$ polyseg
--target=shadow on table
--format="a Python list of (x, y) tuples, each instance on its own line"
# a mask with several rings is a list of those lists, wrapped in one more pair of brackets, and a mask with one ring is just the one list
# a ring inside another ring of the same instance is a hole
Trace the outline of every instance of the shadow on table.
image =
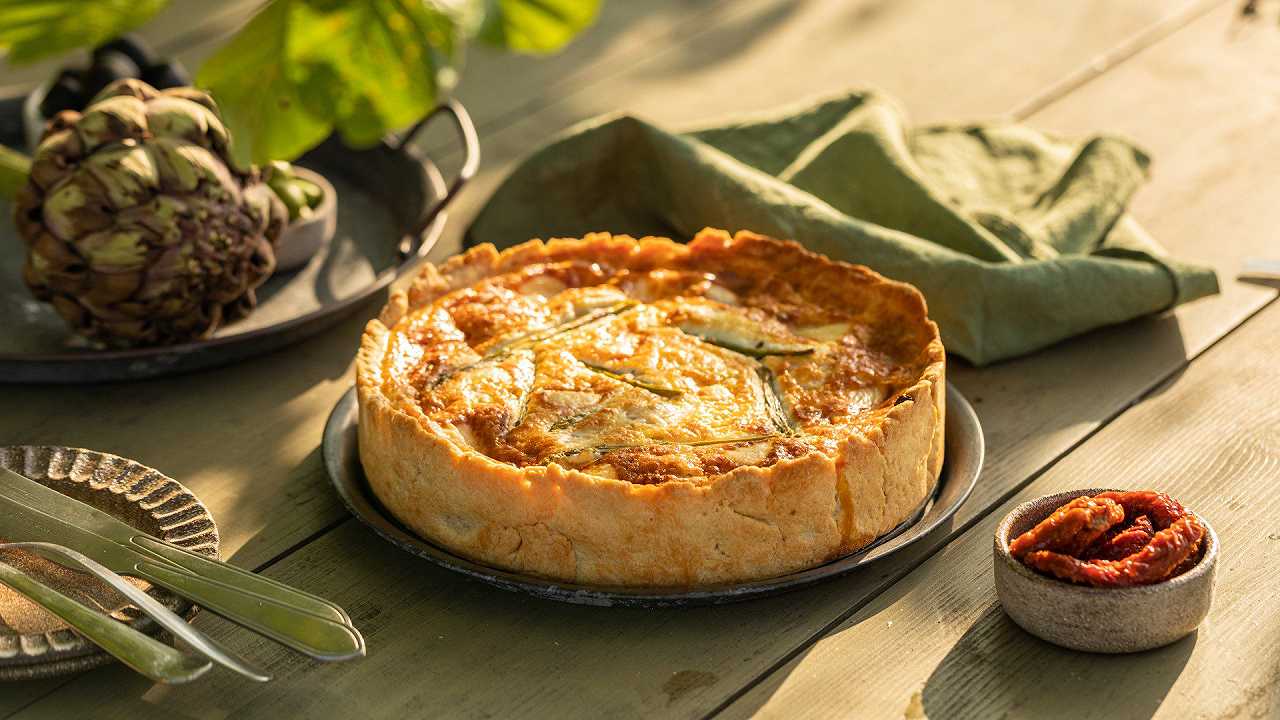
[[(11, 421), (6, 444), (47, 444), (85, 447), (129, 457), (156, 468), (191, 488), (211, 508), (224, 540), (224, 555), (233, 556), (238, 563), (254, 566), (342, 515), (340, 505), (327, 484), (317, 450), (322, 426), (330, 408), (345, 389), (363, 325), (385, 299), (382, 292), (339, 325), (294, 346), (228, 366), (154, 380), (82, 386), (34, 385), (5, 388), (15, 406), (31, 405), (43, 410), (20, 427)], [(261, 529), (283, 518), (297, 526), (297, 538), (268, 532), (258, 539)]]
[(747, 55), (761, 41), (769, 37), (805, 8), (801, 3), (773, 3), (739, 15), (737, 5), (730, 3), (716, 11), (713, 18), (715, 32), (698, 42), (682, 43), (669, 47), (638, 68), (644, 76), (665, 78), (705, 69)]
[[(1056, 456), (1068, 449), (1063, 441), (1078, 442), (1081, 428), (1097, 428), (1149, 395), (1161, 393), (1187, 368), (1189, 351), (1178, 317), (1170, 312), (1092, 331), (1032, 354), (977, 369), (957, 357), (949, 357), (948, 381), (956, 385), (977, 410), (986, 437), (990, 462), (984, 474), (1003, 471), (1001, 461), (1018, 463), (1028, 456)], [(1023, 474), (1023, 485), (1036, 476), (1033, 472)], [(1000, 489), (1007, 494), (1020, 488), (1022, 484)]]
[(1188, 661), (1197, 641), (1196, 633), (1166, 647), (1147, 652), (1123, 655), (1105, 655), (1072, 651), (1046, 643), (1023, 631), (995, 604), (981, 615), (948, 653), (927, 680), (922, 696), (925, 716), (936, 719), (989, 717), (1003, 711), (1018, 717), (1051, 718), (1107, 718), (1113, 720), (1148, 718), (1154, 715)]

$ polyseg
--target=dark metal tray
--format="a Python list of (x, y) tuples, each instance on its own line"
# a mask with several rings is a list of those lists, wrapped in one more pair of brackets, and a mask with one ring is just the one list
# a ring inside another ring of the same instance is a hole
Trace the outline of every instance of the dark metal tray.
[(661, 607), (718, 604), (746, 600), (800, 588), (845, 574), (857, 568), (901, 551), (950, 519), (968, 497), (980, 475), (985, 448), (982, 430), (973, 408), (960, 393), (948, 385), (947, 400), (945, 463), (933, 496), (917, 511), (916, 515), (867, 548), (814, 568), (769, 579), (693, 589), (685, 588), (607, 587), (566, 583), (499, 569), (465, 559), (414, 535), (387, 513), (368, 487), (359, 458), (357, 435), (357, 406), (355, 389), (348, 391), (338, 402), (326, 423), (322, 444), (323, 460), (335, 488), (353, 514), (382, 537), (410, 553), (499, 588), (571, 603), (604, 606)]
[[(462, 106), (452, 100), (444, 104), (398, 140), (363, 150), (350, 149), (333, 137), (298, 160), (298, 164), (322, 173), (338, 190), (337, 232), (332, 242), (303, 269), (273, 276), (257, 290), (259, 305), (250, 316), (220, 329), (211, 339), (169, 346), (123, 350), (99, 350), (75, 346), (73, 337), (51, 306), (35, 300), (21, 281), (21, 268), (25, 251), (12, 223), (0, 219), (0, 382), (81, 383), (137, 379), (179, 373), (231, 363), (281, 348), (317, 333), (348, 316), (362, 304), (420, 261), (438, 240), (447, 218), (443, 210), (478, 168), (479, 152), (475, 128)], [(449, 115), (456, 125), (465, 154), (462, 169), (449, 185), (433, 162), (410, 151), (409, 143), (421, 128), (439, 115)], [(0, 210), (7, 219), (9, 208), (0, 201)]]

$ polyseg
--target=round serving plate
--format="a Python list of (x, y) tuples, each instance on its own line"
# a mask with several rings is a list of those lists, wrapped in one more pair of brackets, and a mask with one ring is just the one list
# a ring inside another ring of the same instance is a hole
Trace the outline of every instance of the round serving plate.
[[(460, 104), (449, 100), (398, 140), (362, 150), (350, 149), (333, 137), (299, 159), (296, 164), (321, 174), (335, 187), (339, 199), (335, 235), (309, 262), (295, 270), (276, 273), (257, 289), (258, 306), (249, 316), (219, 329), (210, 339), (175, 345), (121, 350), (96, 349), (72, 335), (50, 305), (34, 300), (21, 278), (25, 249), (11, 222), (0, 219), (0, 382), (80, 383), (137, 379), (179, 373), (226, 364), (269, 352), (314, 335), (346, 317), (422, 260), (438, 240), (446, 221), (444, 209), (479, 166), (478, 143), (472, 122)], [(441, 114), (449, 115), (456, 125), (466, 157), (454, 182), (448, 184), (432, 161), (412, 153), (410, 143), (419, 130)], [(0, 200), (0, 217), (9, 218), (9, 203)]]
[(330, 415), (324, 431), (322, 449), (325, 466), (337, 491), (354, 516), (392, 544), (441, 566), (504, 589), (571, 603), (604, 606), (661, 607), (718, 604), (746, 600), (801, 588), (842, 575), (903, 550), (949, 520), (968, 497), (980, 475), (985, 448), (982, 430), (973, 408), (959, 392), (948, 385), (945, 436), (945, 463), (933, 494), (913, 517), (868, 547), (814, 568), (768, 579), (690, 589), (685, 587), (614, 587), (567, 583), (492, 567), (471, 561), (414, 535), (387, 512), (369, 488), (359, 458), (357, 431), (358, 412), (355, 388), (344, 394)]
[[(119, 456), (76, 448), (41, 446), (0, 447), (0, 465), (104, 511), (142, 531), (212, 559), (218, 559), (219, 536), (208, 509), (183, 485), (155, 470)], [(69, 628), (66, 624), (6, 586), (0, 585), (0, 681), (26, 680), (75, 673), (114, 661), (112, 657)], [(26, 552), (4, 550), (5, 561), (83, 603), (100, 610), (150, 636), (164, 632), (155, 622), (125, 602), (123, 597), (97, 579)], [(197, 609), (190, 602), (166, 590), (129, 579), (169, 609), (190, 619)]]

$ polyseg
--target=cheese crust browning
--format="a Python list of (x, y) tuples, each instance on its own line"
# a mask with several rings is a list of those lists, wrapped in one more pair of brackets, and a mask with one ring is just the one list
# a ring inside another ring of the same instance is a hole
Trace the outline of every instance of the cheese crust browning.
[(397, 291), (365, 331), (357, 361), (360, 454), (372, 491), (399, 520), (426, 539), (484, 564), (565, 581), (599, 585), (686, 587), (759, 579), (815, 566), (865, 546), (906, 519), (930, 495), (942, 466), (946, 355), (919, 291), (860, 266), (835, 262), (791, 242), (707, 229), (685, 246), (665, 239), (592, 234), (580, 240), (533, 241), (499, 252), (484, 244), (437, 266), (427, 265), (407, 291)]

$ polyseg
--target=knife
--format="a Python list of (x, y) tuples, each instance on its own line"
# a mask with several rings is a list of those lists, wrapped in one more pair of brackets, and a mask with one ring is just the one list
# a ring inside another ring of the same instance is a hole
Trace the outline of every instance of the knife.
[(186, 655), (106, 615), (89, 608), (4, 562), (0, 562), (0, 583), (7, 585), (63, 620), (82, 635), (129, 667), (154, 681), (175, 684), (188, 682), (201, 676), (213, 666), (207, 659)]
[(364, 640), (341, 609), (322, 599), (267, 578), (198, 555), (148, 535), (106, 513), (7, 469), (0, 468), (0, 536), (12, 540), (40, 540), (53, 542), (78, 550), (115, 572), (136, 577), (160, 585), (221, 616), (287, 646), (321, 660), (343, 660), (365, 655)]
[(1280, 280), (1280, 259), (1254, 258), (1247, 258), (1240, 273), (1241, 278), (1253, 278), (1267, 280)]

